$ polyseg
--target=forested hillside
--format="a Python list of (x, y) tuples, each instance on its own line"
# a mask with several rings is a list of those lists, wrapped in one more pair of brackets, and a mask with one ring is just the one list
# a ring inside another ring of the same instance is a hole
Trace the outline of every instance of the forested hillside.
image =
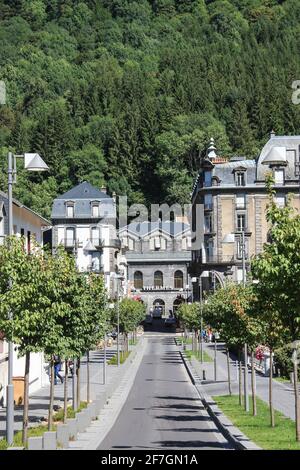
[(134, 202), (188, 201), (193, 179), (197, 172), (199, 158), (212, 135), (224, 155), (241, 154), (254, 158), (272, 128), (278, 133), (300, 133), (300, 109), (291, 102), (292, 82), (300, 78), (300, 0), (108, 0), (72, 1), (68, 0), (0, 0), (0, 79), (5, 81), (7, 88), (7, 105), (0, 105), (0, 153), (1, 163), (0, 188), (6, 189), (4, 172), (8, 147), (16, 151), (39, 151), (51, 169), (50, 174), (26, 176), (21, 170), (14, 194), (24, 202), (49, 217), (52, 198), (84, 179), (98, 186), (107, 185), (109, 190), (128, 195)]

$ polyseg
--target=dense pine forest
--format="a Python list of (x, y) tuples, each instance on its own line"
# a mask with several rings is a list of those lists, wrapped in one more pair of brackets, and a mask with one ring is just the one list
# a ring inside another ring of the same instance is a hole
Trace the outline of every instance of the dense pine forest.
[(127, 194), (131, 202), (188, 202), (193, 179), (197, 173), (199, 159), (205, 150), (209, 139), (213, 135), (222, 155), (244, 154), (249, 158), (255, 157), (273, 127), (277, 134), (300, 134), (300, 108), (292, 104), (292, 82), (300, 78), (300, 0), (94, 0), (86, 1), (54, 0), (0, 0), (0, 79), (6, 83), (7, 103), (0, 106), (0, 188), (6, 190), (5, 164), (8, 149), (18, 152), (38, 151), (49, 165), (51, 173), (40, 175), (27, 175), (20, 169), (15, 194), (21, 201), (49, 217), (53, 197), (85, 179), (99, 187), (104, 185), (118, 194)]

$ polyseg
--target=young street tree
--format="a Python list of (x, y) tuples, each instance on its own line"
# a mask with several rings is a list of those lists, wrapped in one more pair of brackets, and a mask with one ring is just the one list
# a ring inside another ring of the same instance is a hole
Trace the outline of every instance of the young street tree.
[[(12, 237), (5, 239), (5, 243), (0, 249), (0, 328), (5, 334), (6, 339), (18, 345), (18, 354), (25, 357), (24, 392), (23, 427), (22, 439), (25, 444), (27, 442), (28, 426), (30, 354), (30, 353), (44, 351), (44, 331), (49, 329), (46, 324), (50, 317), (46, 314), (51, 308), (51, 303), (46, 291), (48, 279), (41, 250), (35, 244), (31, 254), (27, 254), (24, 248), (24, 240)], [(12, 318), (8, 313), (12, 312)]]
[(99, 276), (92, 273), (86, 280), (87, 281), (86, 288), (86, 296), (85, 294), (86, 302), (84, 312), (84, 330), (83, 334), (84, 344), (84, 348), (86, 352), (87, 368), (87, 402), (90, 402), (90, 383), (89, 360), (89, 351), (96, 346), (99, 340), (104, 338), (106, 330), (108, 312), (106, 307), (107, 303), (107, 298), (103, 276)]
[[(145, 307), (143, 303), (139, 301), (128, 298), (124, 298), (119, 304), (119, 319), (120, 331), (124, 334), (126, 351), (128, 351), (128, 333), (133, 332), (143, 319), (145, 315)], [(115, 307), (112, 312), (112, 322), (116, 327), (117, 323), (117, 307)]]
[[(243, 345), (246, 343), (252, 349), (259, 344), (262, 331), (262, 325), (259, 319), (254, 318), (249, 315), (251, 305), (254, 299), (253, 295), (252, 286), (242, 286), (241, 284), (227, 283), (224, 287), (219, 289), (212, 295), (208, 298), (208, 302), (204, 306), (203, 312), (205, 321), (218, 331), (226, 343), (229, 392), (231, 394), (230, 374), (229, 363), (229, 355), (228, 348), (233, 347), (238, 349), (240, 358)], [(241, 363), (240, 360), (239, 387), (239, 395), (240, 405), (242, 402), (242, 382)], [(255, 403), (255, 387), (252, 386), (253, 404), (253, 414), (256, 414)], [(251, 379), (254, 380), (253, 374)]]
[(275, 191), (272, 187), (274, 182), (270, 176), (267, 182), (270, 201), (265, 215), (270, 226), (269, 234), (271, 243), (265, 243), (263, 252), (252, 260), (251, 267), (253, 277), (258, 281), (254, 288), (257, 301), (254, 305), (254, 314), (263, 319), (266, 326), (264, 331), (265, 337), (265, 343), (270, 349), (270, 381), (269, 394), (271, 426), (275, 426), (272, 393), (273, 352), (276, 348), (300, 338), (300, 287), (299, 283), (300, 269), (300, 216), (294, 213), (291, 204), (292, 199), (288, 198), (287, 204), (284, 208), (277, 207), (274, 199)]
[[(185, 328), (193, 331), (194, 335), (193, 334), (192, 348), (197, 350), (197, 334), (199, 330), (201, 322), (201, 313), (200, 304), (196, 303), (189, 304), (183, 303), (179, 307), (177, 311), (177, 315), (184, 325)], [(196, 343), (196, 347), (195, 349), (195, 345)]]

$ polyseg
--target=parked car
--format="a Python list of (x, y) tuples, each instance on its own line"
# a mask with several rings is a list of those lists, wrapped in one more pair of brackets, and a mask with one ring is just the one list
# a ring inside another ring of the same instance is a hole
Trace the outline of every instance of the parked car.
[(112, 331), (112, 332), (107, 334), (108, 339), (109, 338), (112, 338), (113, 340), (117, 340), (116, 339), (118, 335), (116, 331)]

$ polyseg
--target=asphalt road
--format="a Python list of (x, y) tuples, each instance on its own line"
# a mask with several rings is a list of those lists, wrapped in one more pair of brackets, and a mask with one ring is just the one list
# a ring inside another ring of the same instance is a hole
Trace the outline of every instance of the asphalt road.
[(231, 447), (219, 432), (204, 409), (196, 391), (189, 378), (176, 347), (172, 334), (163, 335), (160, 327), (160, 333), (149, 332), (145, 334), (148, 344), (134, 383), (127, 400), (115, 424), (98, 449), (100, 450), (119, 449), (210, 449), (214, 450), (230, 449)]

